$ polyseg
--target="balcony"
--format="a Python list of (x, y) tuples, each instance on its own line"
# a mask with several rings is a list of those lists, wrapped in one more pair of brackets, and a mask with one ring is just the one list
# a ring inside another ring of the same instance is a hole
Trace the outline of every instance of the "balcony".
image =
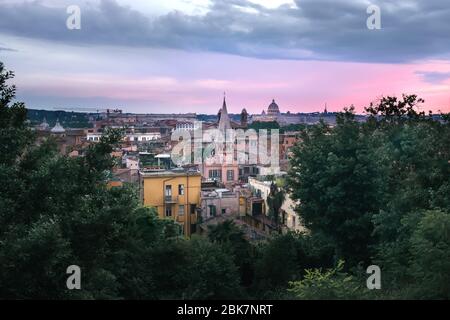
[(167, 204), (174, 204), (178, 203), (178, 196), (165, 196), (164, 198), (164, 202)]

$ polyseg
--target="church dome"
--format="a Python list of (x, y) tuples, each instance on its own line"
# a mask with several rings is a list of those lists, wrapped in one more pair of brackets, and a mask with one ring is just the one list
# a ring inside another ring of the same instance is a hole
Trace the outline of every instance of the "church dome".
[(276, 105), (275, 100), (273, 100), (271, 104), (269, 106), (267, 112), (268, 115), (276, 115), (280, 114), (279, 108), (277, 104)]
[(45, 117), (44, 116), (43, 122), (40, 124), (39, 129), (42, 130), (47, 130), (49, 129), (49, 125), (48, 122), (47, 122)]
[(60, 124), (58, 120), (57, 120), (55, 125), (51, 130), (52, 133), (64, 133), (65, 131), (65, 130)]

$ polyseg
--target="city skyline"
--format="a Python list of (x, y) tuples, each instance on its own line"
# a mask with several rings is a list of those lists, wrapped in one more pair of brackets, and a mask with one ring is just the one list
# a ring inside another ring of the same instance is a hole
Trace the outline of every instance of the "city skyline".
[[(168, 1), (161, 4), (155, 1), (29, 1), (7, 1), (0, 4), (4, 17), (0, 22), (0, 55), (7, 68), (16, 71), (17, 97), (32, 109), (79, 108), (122, 108), (124, 112), (145, 113), (181, 113), (190, 112), (212, 114), (220, 105), (225, 90), (230, 113), (238, 113), (245, 107), (249, 113), (260, 114), (275, 98), (282, 112), (321, 112), (326, 104), (329, 111), (338, 111), (353, 104), (359, 114), (371, 102), (384, 95), (417, 94), (426, 101), (422, 111), (450, 112), (450, 54), (448, 29), (439, 22), (449, 11), (444, 2), (436, 0), (425, 3), (411, 1), (407, 4), (393, 4), (388, 1), (376, 1), (381, 8), (382, 30), (369, 30), (366, 26), (368, 1), (265, 1), (260, 0), (206, 1)], [(81, 10), (81, 30), (66, 29), (67, 10), (68, 5), (78, 5)], [(330, 9), (323, 11), (325, 4)]]

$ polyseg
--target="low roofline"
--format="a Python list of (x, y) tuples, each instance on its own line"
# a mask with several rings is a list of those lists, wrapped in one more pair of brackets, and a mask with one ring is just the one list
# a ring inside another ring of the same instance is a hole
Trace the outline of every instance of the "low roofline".
[(163, 170), (159, 171), (144, 171), (140, 170), (139, 173), (142, 177), (146, 178), (146, 177), (150, 178), (157, 177), (181, 177), (188, 176), (201, 177), (201, 173), (199, 172), (179, 171), (181, 172)]

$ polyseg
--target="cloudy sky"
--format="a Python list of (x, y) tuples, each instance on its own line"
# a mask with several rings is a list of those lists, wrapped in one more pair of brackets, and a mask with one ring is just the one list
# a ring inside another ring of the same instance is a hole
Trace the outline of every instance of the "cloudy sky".
[[(423, 108), (450, 112), (450, 7), (447, 0), (221, 0), (32, 0), (0, 0), (0, 61), (15, 72), (19, 98), (32, 108), (119, 108), (134, 112), (183, 112), (216, 113), (225, 90), (230, 111), (238, 113), (244, 107), (252, 113), (259, 113), (275, 98), (283, 112), (308, 112), (322, 110), (326, 103), (329, 110), (336, 111), (352, 104), (361, 112), (366, 105), (384, 95), (417, 94), (427, 100)], [(371, 3), (380, 7), (382, 30), (369, 30), (365, 22), (369, 16), (366, 11)], [(70, 30), (66, 27), (67, 9), (72, 4), (81, 8), (81, 30)]]

